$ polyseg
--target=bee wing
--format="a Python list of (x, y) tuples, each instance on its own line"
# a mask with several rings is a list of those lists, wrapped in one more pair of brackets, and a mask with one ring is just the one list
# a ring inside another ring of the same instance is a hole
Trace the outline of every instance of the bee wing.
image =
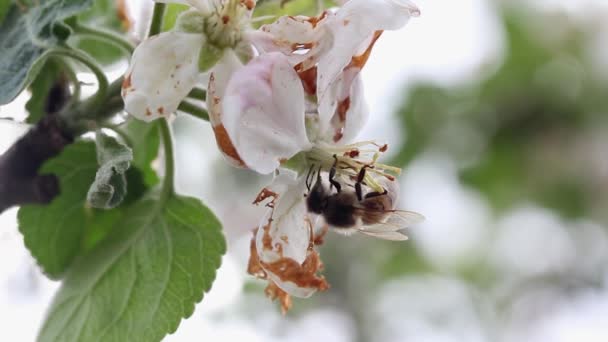
[(391, 214), (385, 222), (372, 225), (362, 226), (358, 227), (359, 232), (366, 235), (393, 241), (403, 241), (408, 239), (407, 236), (399, 231), (412, 225), (420, 222), (424, 220), (424, 216), (418, 213), (409, 211), (396, 210), (391, 212)]
[(373, 237), (387, 240), (396, 241), (404, 241), (408, 239), (408, 237), (404, 234), (400, 232), (396, 231), (377, 231), (359, 230), (360, 233)]
[(412, 211), (398, 210), (393, 210), (388, 218), (386, 222), (391, 224), (398, 225), (404, 228), (417, 224), (425, 220), (425, 217), (421, 214)]

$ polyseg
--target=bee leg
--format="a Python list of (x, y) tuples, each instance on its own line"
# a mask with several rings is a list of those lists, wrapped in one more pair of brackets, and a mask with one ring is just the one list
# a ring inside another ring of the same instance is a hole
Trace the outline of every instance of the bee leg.
[(384, 195), (385, 195), (389, 192), (386, 190), (382, 191), (384, 192), (378, 192), (376, 191), (368, 193), (365, 195), (365, 199), (376, 197)]
[(359, 201), (362, 201), (363, 198), (362, 193), (362, 188), (361, 186), (365, 177), (366, 169), (368, 166), (366, 165), (364, 166), (363, 166), (358, 175), (357, 178), (355, 185), (356, 194)]
[(334, 154), (333, 156), (335, 160), (333, 165), (331, 169), (330, 170), (329, 174), (330, 190), (332, 185), (336, 187), (336, 191), (339, 193), (341, 190), (341, 186), (334, 178), (336, 173), (336, 169), (338, 161), (338, 159), (336, 155)]
[(314, 167), (314, 163), (310, 168), (307, 174), (305, 182), (307, 188), (309, 192), (311, 191), (312, 183), (312, 177), (314, 177), (314, 173), (313, 169)]

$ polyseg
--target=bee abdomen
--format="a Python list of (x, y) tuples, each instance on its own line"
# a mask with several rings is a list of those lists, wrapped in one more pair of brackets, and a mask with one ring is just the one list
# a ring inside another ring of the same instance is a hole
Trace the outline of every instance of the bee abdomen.
[(388, 214), (392, 209), (392, 202), (390, 198), (384, 194), (380, 196), (368, 198), (362, 201), (361, 204), (364, 208), (362, 211), (362, 220), (363, 224), (368, 225), (381, 223)]

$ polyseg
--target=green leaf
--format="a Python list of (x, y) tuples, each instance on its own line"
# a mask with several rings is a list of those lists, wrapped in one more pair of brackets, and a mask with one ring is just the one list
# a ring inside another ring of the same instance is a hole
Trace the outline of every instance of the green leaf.
[(54, 33), (53, 28), (55, 24), (88, 8), (93, 0), (47, 0), (43, 1), (31, 1), (21, 7), (14, 5), (9, 9), (5, 19), (0, 26), (0, 77), (0, 104), (6, 104), (16, 97), (24, 87), (32, 81), (41, 67), (41, 61), (44, 57), (44, 52), (55, 46), (61, 41)]
[(39, 342), (63, 341), (159, 341), (167, 334), (176, 330), (182, 318), (187, 318), (193, 313), (195, 304), (203, 299), (203, 293), (210, 289), (226, 247), (220, 224), (213, 214), (196, 199), (172, 195), (164, 201), (152, 196), (143, 199), (128, 209), (116, 224), (108, 239), (98, 245), (71, 268), (55, 298), (39, 336)]
[(114, 208), (120, 204), (126, 195), (127, 191), (127, 181), (125, 173), (129, 169), (133, 156), (132, 150), (112, 137), (108, 136), (101, 132), (97, 132), (96, 137), (97, 157), (100, 167), (96, 174), (95, 180), (88, 191), (87, 198), (87, 202), (92, 208), (106, 209), (110, 209)]
[(44, 164), (40, 173), (52, 173), (58, 175), (60, 183), (61, 193), (50, 205), (29, 205), (21, 207), (18, 214), (19, 228), (24, 237), (25, 244), (45, 273), (51, 278), (58, 279), (81, 251), (81, 243), (85, 234), (85, 228), (97, 213), (85, 207), (85, 200), (89, 186), (95, 177), (97, 166), (94, 143), (90, 142), (79, 142), (69, 146), (57, 157)]
[(27, 123), (33, 124), (37, 122), (46, 114), (47, 104), (47, 100), (52, 89), (58, 79), (62, 76), (61, 65), (52, 59), (48, 59), (30, 86), (31, 97), (26, 104), (25, 107), (29, 114), (26, 120)]
[(133, 165), (142, 171), (144, 183), (149, 186), (155, 185), (159, 182), (159, 178), (151, 166), (152, 161), (157, 157), (160, 145), (160, 134), (157, 122), (148, 123), (134, 119), (130, 119), (130, 121), (121, 127), (120, 131), (129, 137), (129, 143), (133, 151)]

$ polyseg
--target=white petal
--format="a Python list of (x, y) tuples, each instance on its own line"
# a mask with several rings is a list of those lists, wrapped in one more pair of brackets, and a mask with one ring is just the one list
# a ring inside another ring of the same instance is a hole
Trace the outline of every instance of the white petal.
[(367, 121), (369, 114), (369, 110), (364, 96), (363, 87), (363, 83), (358, 68), (346, 68), (331, 85), (326, 92), (327, 95), (320, 99), (319, 108), (320, 116), (327, 116), (332, 118), (328, 129), (323, 133), (322, 137), (326, 142), (345, 144), (351, 142), (358, 134)]
[(242, 63), (231, 49), (226, 49), (221, 59), (213, 68), (209, 75), (207, 91), (207, 108), (209, 112), (209, 116), (219, 150), (221, 151), (226, 161), (230, 163), (232, 166), (244, 168), (246, 166), (235, 148), (233, 143), (227, 133), (222, 121), (222, 104), (223, 98), (228, 82), (235, 71), (242, 67)]
[(276, 169), (284, 159), (288, 159), (301, 151), (309, 149), (311, 145), (306, 135), (304, 93), (299, 77), (283, 55), (279, 53), (270, 53), (255, 58), (244, 67), (235, 72), (229, 82), (222, 103), (222, 113), (221, 120), (233, 144), (241, 158), (250, 169), (266, 174)]
[[(346, 66), (351, 62), (352, 58), (362, 52), (375, 32), (381, 30), (396, 30), (405, 25), (411, 16), (417, 15), (419, 11), (412, 3), (406, 0), (350, 0), (332, 16), (325, 19), (323, 27), (332, 36), (332, 46), (319, 61), (318, 68), (317, 91), (319, 98), (327, 96), (326, 91)], [(321, 128), (326, 128), (325, 124), (330, 118), (320, 116)]]
[[(290, 258), (299, 263), (303, 263), (306, 257), (306, 252), (310, 243), (311, 231), (310, 226), (307, 222), (307, 212), (304, 195), (305, 189), (304, 182), (299, 182), (296, 184), (289, 186), (285, 192), (279, 194), (279, 198), (275, 205), (274, 209), (269, 210), (268, 214), (264, 219), (258, 233), (256, 242), (261, 261), (269, 263), (279, 260), (282, 257)], [(267, 232), (272, 239), (272, 248), (268, 249), (263, 242), (263, 237), (265, 233), (264, 226), (268, 223), (270, 214), (272, 214), (272, 220), (269, 231)]]
[(334, 15), (329, 12), (326, 12), (319, 17), (291, 16), (285, 16), (281, 17), (271, 24), (264, 25), (258, 30), (247, 32), (247, 38), (261, 53), (276, 52), (280, 52), (287, 56), (291, 64), (295, 66), (299, 64), (298, 70), (305, 70), (314, 66), (317, 62), (323, 51), (331, 45), (329, 40), (323, 38), (327, 36), (321, 27), (321, 23), (328, 19), (326, 17)]
[(213, 68), (211, 72), (212, 77), (209, 78), (209, 82), (208, 91), (209, 95), (206, 100), (211, 122), (214, 126), (221, 123), (221, 101), (223, 97), (230, 79), (234, 73), (243, 66), (243, 65), (232, 49), (226, 49), (221, 59)]
[(345, 116), (346, 118), (343, 128), (341, 143), (348, 143), (354, 140), (367, 122), (369, 115), (369, 109), (364, 96), (363, 83), (359, 74), (351, 85), (349, 94), (350, 100), (350, 104)]
[(270, 209), (259, 228), (256, 237), (256, 248), (258, 252), (258, 257), (269, 278), (285, 291), (291, 295), (299, 297), (308, 297), (317, 291), (316, 287), (301, 286), (296, 283), (297, 279), (286, 279), (284, 274), (276, 273), (270, 268), (266, 266), (281, 260), (291, 259), (297, 263), (294, 267), (301, 267), (307, 258), (311, 241), (312, 228), (308, 219), (304, 196), (305, 186), (302, 178), (295, 180), (280, 176), (270, 187), (275, 190), (288, 189), (280, 194), (274, 209)]
[(198, 60), (199, 52), (203, 42), (203, 36), (195, 34), (176, 32), (165, 32), (155, 36), (151, 37), (142, 42), (134, 51), (130, 66), (125, 75), (122, 90), (122, 94), (125, 104), (125, 110), (130, 114), (141, 120), (150, 121), (170, 114), (174, 112), (184, 97), (188, 94), (195, 84), (199, 75), (198, 68)]

